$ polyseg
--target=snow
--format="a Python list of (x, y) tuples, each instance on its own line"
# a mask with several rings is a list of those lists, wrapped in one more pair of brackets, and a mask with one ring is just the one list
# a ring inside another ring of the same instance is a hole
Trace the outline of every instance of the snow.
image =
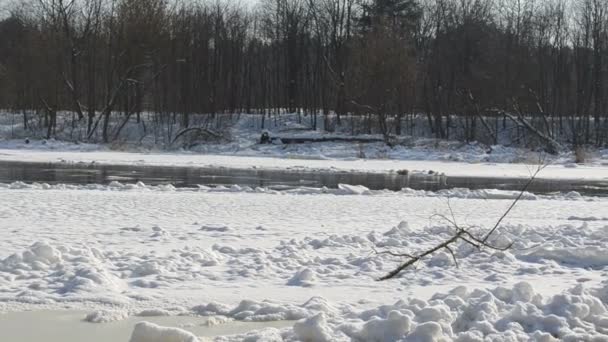
[(329, 330), (324, 313), (322, 312), (318, 314), (309, 318), (303, 319), (295, 323), (293, 327), (293, 330), (298, 339), (302, 341), (310, 341), (327, 342), (332, 341), (331, 333)]
[[(508, 251), (478, 250), (462, 242), (452, 248), (459, 264), (457, 268), (450, 252), (443, 249), (424, 259), (393, 281), (376, 281), (404, 260), (381, 252), (416, 253), (453, 236), (453, 226), (440, 217), (451, 216), (477, 234), (492, 226), (520, 193), (516, 191), (455, 189), (434, 192), (408, 189), (392, 192), (341, 183), (337, 189), (300, 187), (282, 191), (244, 186), (181, 188), (168, 185), (125, 184), (115, 180), (107, 185), (26, 184), (21, 182), (0, 185), (0, 311), (75, 309), (88, 312), (81, 318), (90, 323), (107, 324), (136, 316), (144, 319), (188, 315), (205, 315), (209, 326), (243, 322), (285, 321), (287, 328), (267, 328), (240, 335), (215, 337), (215, 341), (415, 341), (608, 341), (608, 198), (586, 197), (576, 192), (542, 195), (526, 192), (491, 240), (496, 246), (514, 245)], [(139, 145), (109, 146), (34, 139), (26, 145), (24, 133), (3, 115), (0, 119), (0, 135), (21, 138), (0, 141), (0, 161), (84, 164), (166, 166), (337, 172), (359, 172), (413, 174), (430, 172), (449, 176), (528, 178), (534, 171), (539, 153), (521, 148), (404, 137), (399, 145), (391, 149), (382, 143), (312, 143), (297, 145), (256, 145), (260, 133), (259, 116), (242, 116), (230, 130), (231, 141), (197, 146), (188, 152), (152, 143), (149, 135)], [(542, 179), (608, 181), (608, 149), (587, 150), (585, 164), (575, 164), (573, 152), (546, 157), (550, 165), (540, 173)], [(134, 327), (131, 342), (200, 341), (186, 326), (171, 328), (144, 322)], [(288, 115), (269, 122), (271, 135), (310, 137), (343, 136), (307, 130)], [(128, 141), (139, 141), (138, 127), (125, 127)]]
[(590, 246), (583, 250), (579, 249), (578, 247), (572, 246), (573, 247), (557, 248), (538, 248), (523, 257), (529, 260), (554, 260), (560, 262), (587, 268), (595, 267), (593, 268), (608, 266), (608, 254), (605, 249), (595, 246)]
[(97, 310), (86, 315), (84, 319), (86, 322), (95, 323), (106, 323), (123, 320), (130, 316), (128, 310)]
[[(288, 328), (269, 328), (240, 335), (216, 337), (217, 341), (548, 341), (608, 341), (608, 262), (605, 252), (608, 248), (607, 199), (570, 194), (540, 195), (527, 193), (503, 223), (491, 243), (502, 246), (514, 243), (509, 251), (477, 250), (463, 243), (453, 247), (460, 267), (456, 267), (448, 251), (438, 251), (390, 282), (375, 281), (403, 260), (380, 252), (414, 253), (453, 236), (453, 227), (439, 216), (450, 215), (450, 207), (457, 221), (478, 233), (493, 225), (518, 193), (505, 191), (456, 189), (436, 192), (405, 190), (399, 192), (379, 191), (345, 185), (335, 189), (299, 188), (281, 191), (260, 188), (182, 188), (116, 183), (105, 185), (61, 185), (13, 183), (0, 185), (0, 288), (0, 311), (15, 311), (69, 308), (88, 311), (85, 321), (103, 324), (131, 316), (148, 317), (183, 315), (204, 315), (212, 317), (211, 323), (293, 321)], [(132, 341), (198, 341), (187, 327), (166, 328), (144, 323), (134, 329)]]
[(359, 331), (354, 332), (351, 336), (364, 341), (380, 341), (395, 340), (395, 341), (404, 336), (411, 330), (411, 318), (408, 316), (398, 311), (390, 311), (386, 318), (375, 317), (365, 322)]
[[(0, 311), (75, 309), (87, 311), (83, 321), (104, 325), (137, 317), (147, 320), (193, 315), (207, 316), (206, 327), (245, 323), (267, 328), (238, 335), (214, 337), (215, 341), (374, 341), (379, 342), (474, 341), (608, 341), (608, 198), (583, 196), (576, 192), (542, 195), (526, 192), (490, 241), (493, 245), (514, 247), (506, 251), (478, 250), (462, 242), (453, 247), (459, 268), (448, 250), (437, 251), (391, 282), (376, 281), (404, 260), (381, 252), (416, 253), (454, 236), (454, 227), (443, 218), (454, 214), (457, 222), (480, 234), (493, 224), (521, 193), (517, 191), (456, 189), (433, 191), (405, 189), (398, 191), (372, 190), (360, 185), (340, 184), (336, 189), (300, 187), (280, 191), (263, 187), (234, 186), (179, 188), (169, 185), (126, 184), (116, 180), (107, 185), (27, 184), (20, 181), (0, 186)], [(83, 164), (197, 167), (301, 171), (436, 174), (461, 177), (528, 178), (534, 172), (539, 153), (521, 148), (403, 137), (400, 145), (390, 148), (382, 143), (311, 143), (295, 145), (256, 145), (260, 134), (259, 117), (243, 115), (229, 130), (231, 141), (196, 146), (190, 152), (159, 145), (148, 136), (138, 145), (109, 146), (52, 140), (0, 140), (0, 161)], [(572, 152), (546, 157), (550, 165), (539, 174), (542, 179), (608, 181), (608, 149), (587, 150), (584, 164), (575, 164)], [(131, 342), (201, 341), (187, 324), (173, 329), (143, 321), (132, 331)], [(272, 136), (311, 137), (344, 136), (307, 130), (289, 115), (268, 126)], [(0, 117), (0, 134), (25, 138), (11, 123)], [(138, 127), (125, 127), (127, 141), (140, 140)], [(274, 321), (285, 321), (281, 329), (269, 327)]]
[(287, 285), (292, 286), (298, 286), (309, 287), (314, 285), (315, 278), (314, 271), (311, 270), (307, 268), (306, 268), (297, 272), (287, 283)]
[[(283, 333), (283, 340), (290, 341), (454, 341), (584, 341), (608, 341), (608, 317), (607, 304), (580, 285), (561, 294), (545, 297), (536, 291), (529, 283), (521, 282), (510, 288), (498, 287), (490, 289), (469, 289), (465, 287), (459, 287), (447, 293), (437, 293), (429, 300), (412, 299), (399, 301), (391, 305), (384, 305), (375, 309), (349, 313), (346, 320), (323, 311), (295, 323), (292, 330), (286, 329)], [(231, 336), (220, 340), (237, 341), (243, 336)]]
[(152, 323), (142, 322), (136, 325), (130, 340), (130, 342), (199, 342), (199, 339), (194, 335), (184, 330), (173, 328), (162, 327)]

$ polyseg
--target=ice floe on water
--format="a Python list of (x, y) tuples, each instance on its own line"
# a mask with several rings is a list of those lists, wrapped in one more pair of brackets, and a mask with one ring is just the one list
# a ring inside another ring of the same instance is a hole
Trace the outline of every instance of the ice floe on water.
[(129, 342), (198, 342), (199, 340), (195, 335), (182, 329), (174, 328), (164, 327), (148, 322), (140, 322), (135, 327)]

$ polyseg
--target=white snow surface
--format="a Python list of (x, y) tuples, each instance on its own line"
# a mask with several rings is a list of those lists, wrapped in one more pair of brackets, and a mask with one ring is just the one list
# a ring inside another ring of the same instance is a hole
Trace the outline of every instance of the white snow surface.
[[(576, 194), (553, 196), (525, 195), (491, 241), (501, 247), (513, 242), (513, 248), (507, 251), (477, 250), (462, 243), (454, 248), (459, 268), (446, 250), (437, 252), (392, 281), (375, 281), (403, 261), (381, 251), (414, 253), (451, 237), (452, 227), (434, 214), (451, 215), (445, 196), (451, 196), (449, 204), (460, 224), (476, 227), (491, 227), (513, 200), (515, 192), (455, 190), (437, 193), (406, 190), (397, 193), (344, 186), (336, 190), (303, 188), (278, 192), (261, 188), (222, 188), (178, 189), (168, 186), (149, 187), (141, 183), (79, 186), (15, 183), (0, 185), (0, 295), (0, 311), (69, 308), (90, 310), (87, 321), (102, 323), (134, 316), (193, 314), (210, 315), (221, 321), (297, 321), (291, 329), (264, 329), (244, 335), (218, 337), (217, 341), (401, 341), (608, 341), (608, 259), (605, 252), (608, 247), (608, 199), (584, 197)], [(188, 341), (193, 337), (178, 330), (142, 325), (134, 332), (132, 342), (145, 335), (148, 341)]]
[(130, 342), (199, 342), (199, 339), (194, 335), (184, 330), (167, 327), (162, 327), (152, 323), (146, 322), (140, 322), (135, 326)]

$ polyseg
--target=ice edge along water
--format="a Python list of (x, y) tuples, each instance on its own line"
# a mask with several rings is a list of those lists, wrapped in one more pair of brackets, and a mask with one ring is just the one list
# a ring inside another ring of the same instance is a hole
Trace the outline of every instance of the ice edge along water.
[[(208, 167), (282, 169), (379, 172), (397, 172), (403, 170), (407, 170), (411, 172), (423, 172), (432, 171), (450, 176), (489, 177), (512, 177), (529, 178), (537, 166), (525, 164), (493, 163), (469, 163), (450, 161), (424, 160), (345, 159), (299, 159), (256, 156), (243, 156), (182, 153), (184, 154), (110, 152), (104, 151), (88, 152), (0, 149), (0, 161), (36, 162), (41, 163), (94, 163), (112, 165), (180, 166), (185, 167)], [(547, 166), (542, 173), (544, 179), (608, 180), (608, 165), (601, 164), (594, 165), (556, 164)]]

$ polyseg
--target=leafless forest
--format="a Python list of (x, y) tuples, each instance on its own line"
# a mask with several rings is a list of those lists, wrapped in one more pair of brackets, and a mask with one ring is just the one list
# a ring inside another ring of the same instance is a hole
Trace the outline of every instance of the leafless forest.
[(539, 146), (552, 153), (566, 146), (592, 145), (605, 147), (608, 142), (608, 0), (262, 0), (256, 6), (240, 5), (234, 1), (150, 0), (32, 0), (11, 5), (11, 14), (0, 22), (0, 107), (23, 116), (22, 126), (42, 126), (48, 138), (54, 135), (58, 113), (69, 113), (74, 125), (85, 125), (89, 136), (108, 143), (118, 138), (125, 124), (153, 117), (149, 125), (173, 124), (185, 129), (199, 124), (196, 117), (230, 113), (251, 113), (270, 118), (295, 112), (313, 129), (320, 127), (330, 132), (348, 123), (351, 134), (381, 134), (386, 138), (416, 133), (415, 125), (425, 124), (434, 138), (497, 143), (500, 136), (508, 135), (515, 144)]

